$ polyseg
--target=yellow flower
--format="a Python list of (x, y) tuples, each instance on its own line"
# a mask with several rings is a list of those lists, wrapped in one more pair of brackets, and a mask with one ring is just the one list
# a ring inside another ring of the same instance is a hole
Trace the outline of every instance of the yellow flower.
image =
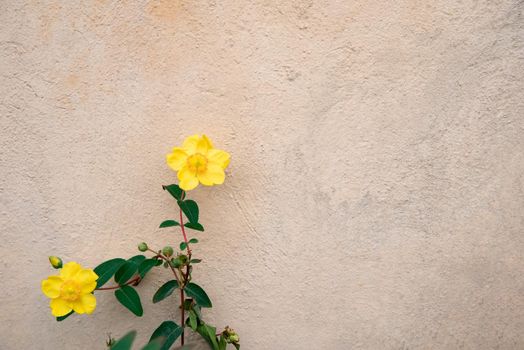
[(92, 292), (96, 287), (98, 276), (92, 269), (83, 269), (82, 266), (75, 262), (69, 262), (64, 265), (58, 276), (49, 276), (48, 279), (42, 281), (41, 287), (44, 294), (51, 299), (50, 306), (53, 315), (56, 317), (64, 316), (73, 310), (77, 313), (81, 314), (85, 313), (89, 314), (93, 312), (96, 306), (96, 299)]
[(213, 148), (213, 145), (206, 135), (194, 135), (187, 138), (184, 142), (182, 147), (174, 147), (172, 153), (167, 155), (167, 163), (169, 167), (178, 172), (179, 186), (186, 191), (194, 189), (200, 183), (207, 186), (210, 186), (223, 183), (225, 178), (224, 171), (230, 163), (230, 156), (227, 152)]

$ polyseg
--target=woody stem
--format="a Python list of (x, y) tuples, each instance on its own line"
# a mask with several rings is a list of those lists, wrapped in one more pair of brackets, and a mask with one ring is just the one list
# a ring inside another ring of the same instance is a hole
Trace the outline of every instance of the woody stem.
[(185, 242), (188, 254), (189, 255), (191, 254), (191, 250), (190, 249), (189, 244), (185, 230), (183, 220), (182, 209), (180, 209), (179, 212), (180, 224), (184, 240), (184, 242)]

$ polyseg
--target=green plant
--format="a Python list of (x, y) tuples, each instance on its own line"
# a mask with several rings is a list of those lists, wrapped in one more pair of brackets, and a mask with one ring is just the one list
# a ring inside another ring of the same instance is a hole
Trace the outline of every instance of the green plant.
[[(169, 245), (159, 249), (153, 249), (144, 241), (137, 246), (139, 251), (148, 255), (140, 254), (127, 258), (113, 258), (103, 262), (92, 270), (84, 268), (75, 262), (62, 263), (60, 258), (53, 256), (49, 258), (52, 266), (60, 271), (59, 275), (50, 277), (42, 282), (42, 290), (51, 300), (51, 311), (58, 321), (63, 321), (73, 314), (88, 314), (93, 312), (96, 306), (95, 291), (113, 291), (117, 301), (135, 315), (139, 317), (143, 315), (142, 301), (136, 287), (144, 281), (149, 272), (156, 268), (165, 268), (171, 276), (156, 292), (152, 299), (153, 303), (163, 302), (173, 295), (179, 295), (179, 324), (174, 320), (165, 320), (155, 330), (143, 350), (168, 350), (179, 340), (182, 347), (185, 343), (185, 330), (188, 329), (200, 335), (213, 350), (225, 350), (229, 343), (239, 350), (239, 335), (227, 326), (218, 334), (216, 327), (205, 322), (202, 313), (203, 309), (212, 308), (212, 302), (203, 288), (192, 280), (193, 267), (202, 261), (193, 255), (192, 247), (198, 243), (198, 238), (188, 238), (188, 230), (203, 232), (205, 227), (200, 223), (199, 206), (195, 201), (187, 198), (187, 190), (195, 188), (200, 183), (207, 185), (219, 184), (223, 182), (223, 172), (229, 163), (229, 156), (226, 152), (214, 149), (209, 139), (204, 136), (195, 135), (186, 139), (182, 148), (175, 148), (172, 154), (167, 156), (168, 165), (179, 172), (178, 176), (182, 185), (173, 184), (162, 187), (174, 199), (178, 208), (178, 218), (163, 221), (159, 227), (180, 229), (183, 238), (175, 248)], [(106, 342), (109, 348), (115, 350), (129, 350), (137, 333), (132, 331), (117, 341), (111, 338)], [(114, 284), (110, 286), (105, 285), (113, 278)]]

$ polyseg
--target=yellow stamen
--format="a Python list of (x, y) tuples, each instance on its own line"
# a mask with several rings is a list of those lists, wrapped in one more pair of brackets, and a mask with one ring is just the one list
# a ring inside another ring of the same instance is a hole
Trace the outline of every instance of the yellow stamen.
[(64, 281), (60, 290), (60, 295), (62, 299), (69, 301), (74, 301), (78, 299), (81, 293), (81, 290), (77, 283), (71, 280), (66, 280), (68, 281)]
[(203, 155), (199, 153), (195, 153), (194, 155), (189, 156), (187, 160), (187, 164), (189, 168), (192, 172), (198, 172), (205, 171), (207, 168), (208, 159)]

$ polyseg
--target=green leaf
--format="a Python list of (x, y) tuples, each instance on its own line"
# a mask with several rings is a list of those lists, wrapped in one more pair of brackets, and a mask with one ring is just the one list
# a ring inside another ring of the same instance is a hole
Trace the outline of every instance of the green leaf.
[(188, 296), (192, 297), (199, 306), (208, 308), (212, 307), (212, 304), (208, 296), (204, 290), (201, 287), (194, 283), (188, 283), (184, 289), (186, 292)]
[(64, 320), (74, 313), (74, 311), (70, 311), (69, 313), (63, 316), (57, 317), (56, 318), (57, 321), (60, 322)]
[(240, 344), (233, 344), (236, 349), (236, 350), (240, 350)]
[(180, 246), (180, 250), (182, 251), (186, 249), (187, 245), (185, 242), (181, 242), (179, 248)]
[(96, 288), (103, 286), (115, 273), (123, 264), (125, 264), (126, 260), (121, 258), (116, 258), (114, 259), (108, 260), (97, 266), (94, 271), (98, 276), (97, 284)]
[(185, 227), (196, 230), (200, 231), (204, 231), (204, 227), (199, 223), (195, 222), (189, 222), (183, 225), (185, 226)]
[(120, 285), (125, 284), (138, 270), (140, 264), (145, 261), (146, 257), (142, 255), (138, 255), (129, 259), (116, 271), (115, 276), (115, 281)]
[(138, 294), (135, 289), (129, 286), (123, 286), (115, 291), (115, 295), (118, 301), (124, 306), (137, 316), (143, 316), (143, 311), (139, 295)]
[(193, 331), (196, 331), (197, 327), (197, 317), (196, 313), (192, 310), (190, 310), (189, 315), (189, 324)]
[(226, 350), (227, 344), (227, 343), (224, 336), (221, 334), (219, 339), (219, 343), (218, 346), (219, 350)]
[(196, 244), (194, 243), (198, 243), (198, 239), (197, 238), (193, 238), (189, 240), (189, 243)]
[(138, 255), (134, 256), (127, 260), (132, 261), (136, 263), (139, 264), (145, 260), (146, 260), (146, 257), (143, 255)]
[(123, 337), (116, 342), (110, 349), (113, 350), (130, 350), (133, 342), (136, 336), (136, 331), (132, 331), (128, 333)]
[(192, 309), (195, 313), (199, 319), (202, 319), (201, 309), (200, 306), (199, 306), (195, 304), (196, 305), (193, 305)]
[(213, 348), (218, 350), (218, 345), (216, 337), (216, 328), (208, 325), (205, 325), (205, 327), (211, 340), (211, 342), (213, 346)]
[(159, 340), (162, 345), (160, 350), (168, 350), (182, 333), (184, 329), (172, 321), (164, 321), (153, 333), (150, 339), (150, 343), (152, 341)]
[(164, 299), (173, 293), (175, 289), (179, 288), (178, 282), (175, 280), (170, 280), (160, 287), (154, 295), (153, 298), (153, 303), (157, 303)]
[(190, 223), (198, 223), (199, 215), (199, 210), (198, 206), (196, 202), (192, 200), (178, 200), (177, 202), (179, 206), (188, 219)]
[(141, 278), (144, 278), (147, 273), (154, 267), (157, 266), (158, 260), (159, 259), (154, 259), (150, 258), (152, 259), (147, 259), (142, 262), (139, 266), (138, 268), (138, 272)]
[(163, 186), (163, 189), (168, 191), (174, 198), (178, 200), (182, 200), (183, 196), (184, 196), (184, 192), (178, 185), (174, 184), (166, 186)]
[(213, 347), (209, 335), (205, 326), (205, 324), (200, 324), (197, 328), (197, 333), (201, 335), (208, 343), (211, 347)]
[(115, 273), (115, 280), (119, 285), (123, 285), (124, 284), (137, 272), (138, 268), (138, 264), (132, 261), (126, 261), (124, 265)]
[(199, 259), (192, 259), (191, 258), (190, 263), (195, 264), (199, 263), (203, 260)]
[(148, 343), (146, 346), (141, 349), (142, 350), (160, 350), (162, 347), (162, 343), (159, 339)]
[(214, 350), (218, 350), (219, 349), (216, 337), (216, 328), (208, 325), (206, 324), (202, 324), (198, 326), (197, 331), (209, 344)]
[(167, 221), (163, 221), (160, 225), (159, 228), (171, 227), (176, 226), (180, 226), (180, 225), (177, 221), (173, 220), (165, 220)]

